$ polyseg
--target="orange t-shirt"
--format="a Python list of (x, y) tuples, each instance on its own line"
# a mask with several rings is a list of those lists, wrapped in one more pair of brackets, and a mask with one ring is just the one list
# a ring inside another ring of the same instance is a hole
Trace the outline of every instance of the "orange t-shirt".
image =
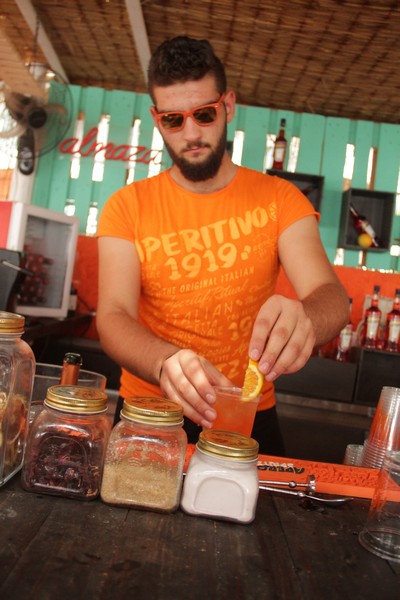
[[(278, 238), (287, 227), (305, 216), (318, 214), (302, 192), (286, 180), (241, 167), (230, 184), (222, 190), (207, 194), (198, 194), (187, 191), (176, 184), (167, 170), (157, 176), (132, 183), (113, 194), (105, 205), (101, 213), (97, 235), (123, 238), (135, 244), (140, 258), (142, 289), (139, 307), (139, 321), (159, 337), (184, 348), (188, 348), (205, 357), (237, 386), (242, 386), (248, 359), (248, 347), (254, 320), (262, 304), (273, 294), (279, 269)], [(132, 395), (160, 395), (160, 389), (122, 369), (120, 394), (124, 397)], [(271, 407), (275, 402), (272, 384), (265, 382), (259, 409)]]

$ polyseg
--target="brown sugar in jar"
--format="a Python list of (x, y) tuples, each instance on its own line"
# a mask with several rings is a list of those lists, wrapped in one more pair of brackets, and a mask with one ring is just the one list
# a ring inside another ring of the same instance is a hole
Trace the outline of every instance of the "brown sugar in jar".
[(124, 400), (120, 423), (116, 424), (111, 434), (106, 454), (101, 491), (101, 499), (106, 503), (114, 505), (165, 512), (174, 512), (179, 506), (187, 441), (186, 434), (183, 429), (183, 410), (179, 405), (166, 399), (147, 397), (131, 397)]

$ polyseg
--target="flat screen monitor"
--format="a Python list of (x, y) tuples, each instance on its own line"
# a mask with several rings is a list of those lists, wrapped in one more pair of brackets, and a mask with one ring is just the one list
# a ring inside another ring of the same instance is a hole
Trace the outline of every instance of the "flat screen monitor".
[(22, 276), (18, 289), (16, 311), (20, 314), (36, 317), (63, 317), (67, 316), (79, 226), (79, 219), (53, 210), (23, 203), (22, 202), (0, 202), (0, 247), (21, 252), (21, 266), (30, 273)]

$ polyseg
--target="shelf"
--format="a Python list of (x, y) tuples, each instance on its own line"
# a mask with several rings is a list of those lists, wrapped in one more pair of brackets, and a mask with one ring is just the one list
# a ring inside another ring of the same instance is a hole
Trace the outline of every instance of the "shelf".
[(379, 400), (382, 387), (387, 386), (400, 388), (400, 354), (377, 350), (371, 350), (364, 348), (356, 348), (356, 355), (358, 362), (357, 378), (354, 393), (354, 404), (376, 406)]
[(320, 206), (321, 208), (324, 181), (324, 177), (322, 176), (284, 171), (274, 169), (270, 169), (266, 172), (271, 175), (275, 175), (291, 182), (306, 196), (313, 206), (316, 211), (320, 212)]
[(275, 381), (275, 388), (277, 392), (293, 394), (315, 398), (322, 398), (328, 400), (351, 403), (353, 399), (353, 395), (357, 372), (357, 363), (341, 363), (334, 360), (316, 356), (312, 356), (303, 368), (295, 373), (286, 375), (282, 375)]
[[(395, 194), (388, 192), (381, 192), (373, 190), (366, 190), (351, 188), (343, 193), (338, 241), (338, 247), (348, 249), (371, 252), (384, 252), (390, 250), (391, 240), (391, 233), (395, 201)], [(377, 236), (380, 241), (380, 248), (359, 246), (357, 239), (359, 235), (352, 224), (352, 220), (349, 211), (349, 204), (352, 204), (359, 214), (364, 215), (375, 231)]]

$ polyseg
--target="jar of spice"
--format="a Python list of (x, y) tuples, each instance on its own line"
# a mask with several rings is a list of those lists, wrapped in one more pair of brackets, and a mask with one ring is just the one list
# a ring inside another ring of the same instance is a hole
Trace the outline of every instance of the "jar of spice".
[(164, 398), (140, 397), (131, 397), (124, 400), (121, 419), (112, 430), (106, 454), (101, 491), (101, 498), (105, 503), (164, 512), (172, 512), (178, 508), (179, 504), (187, 442), (186, 434), (182, 427), (183, 421), (183, 409), (177, 404)]
[(29, 431), (22, 475), (22, 485), (28, 491), (44, 493), (85, 500), (97, 498), (100, 490), (102, 469), (104, 461), (105, 449), (111, 429), (111, 421), (107, 415), (107, 394), (97, 389), (70, 385), (56, 385), (48, 389), (43, 409), (34, 420)]
[(189, 462), (184, 482), (181, 503), (181, 508), (186, 512), (193, 515), (198, 515), (244, 523), (249, 523), (254, 520), (259, 490), (259, 480), (257, 467), (258, 451), (258, 444), (254, 439), (238, 433), (216, 430), (206, 430), (200, 433), (196, 448)]
[(33, 384), (35, 368), (35, 359), (31, 348), (21, 337), (24, 331), (25, 317), (16, 314), (0, 310), (0, 485), (2, 485), (21, 469), (23, 461), (27, 432), (28, 420)]

